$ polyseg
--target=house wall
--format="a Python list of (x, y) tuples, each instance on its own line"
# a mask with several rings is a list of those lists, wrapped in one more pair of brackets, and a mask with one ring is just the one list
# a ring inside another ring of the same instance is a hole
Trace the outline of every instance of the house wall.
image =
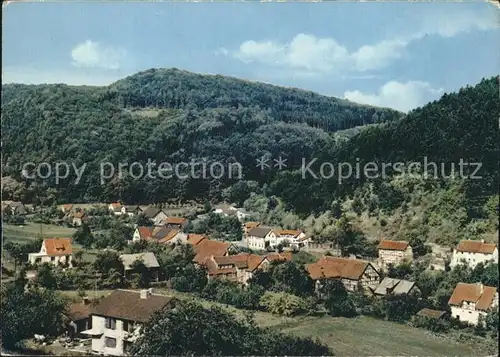
[(463, 307), (455, 306), (451, 306), (451, 316), (457, 318), (461, 321), (475, 326), (478, 325), (480, 315), (486, 316), (487, 312), (475, 310), (474, 305), (470, 307), (466, 305), (468, 303), (464, 303)]
[(28, 259), (30, 263), (34, 265), (39, 264), (48, 263), (52, 264), (56, 266), (60, 264), (64, 264), (67, 262), (71, 267), (72, 265), (72, 255), (62, 256), (53, 256), (45, 255), (38, 253), (31, 253), (33, 254), (29, 254)]
[(132, 240), (134, 242), (139, 242), (141, 239), (140, 234), (138, 229), (136, 228), (133, 235)]
[(159, 225), (162, 221), (168, 218), (166, 214), (165, 213), (161, 211), (152, 219), (155, 225)]
[(248, 239), (248, 247), (254, 249), (265, 249), (265, 238), (262, 238), (253, 236), (249, 236)]
[(450, 267), (453, 267), (462, 263), (466, 264), (472, 268), (474, 268), (477, 264), (482, 263), (486, 263), (492, 261), (498, 264), (498, 249), (496, 248), (492, 254), (475, 253), (467, 252), (459, 252), (455, 249), (454, 249), (451, 262), (450, 263)]
[(385, 269), (390, 264), (397, 265), (401, 264), (405, 260), (412, 262), (412, 250), (409, 245), (405, 251), (393, 250), (389, 250), (379, 249), (378, 252), (379, 257), (378, 260), (378, 264), (380, 267)]
[[(106, 328), (106, 319), (105, 317), (93, 315), (92, 318), (92, 330), (103, 332), (101, 336), (92, 336), (92, 351), (103, 354), (110, 355), (119, 356), (124, 354), (124, 350), (125, 342), (127, 337), (131, 334), (124, 330), (123, 320), (116, 319), (116, 329), (114, 330)], [(116, 347), (112, 348), (106, 346), (105, 342), (107, 338), (112, 338), (116, 339)], [(136, 330), (140, 329), (140, 325), (135, 324), (135, 328)]]
[(369, 264), (361, 277), (360, 281), (363, 288), (366, 289), (370, 288), (371, 289), (375, 289), (378, 285), (380, 282), (380, 274), (375, 270), (371, 264)]

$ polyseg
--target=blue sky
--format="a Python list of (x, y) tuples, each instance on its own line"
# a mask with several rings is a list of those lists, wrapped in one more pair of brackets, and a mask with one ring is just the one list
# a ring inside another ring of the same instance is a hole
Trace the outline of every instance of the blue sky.
[(467, 84), (474, 85), (483, 77), (498, 75), (500, 71), (500, 10), (492, 5), (475, 1), (464, 3), (359, 3), (355, 2), (335, 3), (150, 3), (124, 2), (12, 3), (4, 5), (2, 70), (3, 82), (105, 85), (135, 72), (153, 67), (175, 67), (195, 72), (227, 75), (275, 84), (302, 88), (363, 103), (391, 107), (405, 111), (438, 98), (444, 92), (451, 92)]

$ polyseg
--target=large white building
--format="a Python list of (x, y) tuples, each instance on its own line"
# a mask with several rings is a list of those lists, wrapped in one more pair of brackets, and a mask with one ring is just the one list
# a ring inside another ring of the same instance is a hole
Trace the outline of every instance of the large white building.
[(82, 334), (90, 336), (92, 339), (91, 348), (93, 353), (100, 354), (118, 356), (124, 355), (141, 334), (142, 327), (155, 312), (167, 308), (175, 308), (175, 300), (170, 297), (153, 293), (151, 289), (147, 290), (136, 291), (124, 290), (116, 290), (108, 296), (100, 300), (96, 306), (91, 310), (91, 329), (82, 332)]
[(247, 238), (247, 244), (250, 249), (264, 250), (271, 244), (270, 242), (275, 240), (276, 236), (272, 228), (268, 227), (259, 226), (253, 228), (248, 231)]
[(472, 268), (474, 268), (477, 264), (482, 263), (493, 262), (498, 264), (498, 250), (496, 244), (492, 243), (484, 243), (484, 240), (477, 241), (467, 240), (462, 240), (454, 250), (450, 264), (451, 267), (461, 264), (465, 264)]
[(306, 236), (305, 233), (300, 230), (294, 230), (276, 229), (273, 231), (275, 238), (270, 240), (270, 246), (274, 248), (275, 247), (280, 244), (285, 245), (292, 247), (299, 248), (307, 246), (309, 241)]
[(70, 266), (72, 265), (72, 246), (70, 238), (52, 238), (50, 239), (44, 239), (42, 243), (40, 251), (36, 253), (29, 253), (28, 258), (29, 263), (33, 265), (47, 263), (54, 264), (52, 265), (66, 264)]
[(459, 283), (454, 290), (452, 295), (448, 303), (451, 309), (451, 316), (471, 325), (478, 325), (481, 316), (486, 317), (489, 311), (497, 307), (498, 305), (498, 294), (495, 287), (486, 286), (481, 283), (473, 284)]

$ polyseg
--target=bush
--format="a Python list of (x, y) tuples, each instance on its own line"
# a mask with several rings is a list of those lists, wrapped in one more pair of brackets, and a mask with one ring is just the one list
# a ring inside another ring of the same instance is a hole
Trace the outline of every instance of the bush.
[(310, 301), (300, 297), (282, 292), (276, 293), (270, 292), (266, 292), (260, 300), (260, 304), (264, 307), (265, 310), (273, 314), (287, 316), (295, 316), (300, 314), (309, 313), (313, 308)]

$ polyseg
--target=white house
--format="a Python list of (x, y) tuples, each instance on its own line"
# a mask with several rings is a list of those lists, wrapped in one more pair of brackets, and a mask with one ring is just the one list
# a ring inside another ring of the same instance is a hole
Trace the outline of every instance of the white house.
[(395, 266), (400, 264), (404, 261), (411, 262), (413, 259), (413, 255), (412, 248), (407, 241), (403, 241), (381, 240), (378, 246), (378, 266), (383, 269), (387, 268), (390, 263)]
[(138, 215), (141, 211), (140, 207), (136, 205), (129, 205), (125, 206), (122, 206), (121, 209), (121, 214), (124, 215), (133, 216)]
[(478, 264), (481, 263), (493, 262), (498, 264), (498, 250), (496, 244), (492, 243), (484, 243), (484, 240), (478, 241), (466, 240), (462, 240), (454, 250), (450, 264), (450, 268), (460, 264), (465, 264), (473, 268)]
[(238, 208), (231, 205), (226, 204), (222, 204), (216, 206), (213, 212), (217, 214), (221, 214), (227, 217), (229, 216), (233, 216), (237, 217), (240, 221), (244, 220), (247, 216), (247, 214), (243, 208)]
[(275, 247), (280, 244), (285, 245), (287, 244), (291, 247), (299, 248), (307, 246), (309, 241), (306, 236), (305, 233), (300, 230), (290, 230), (276, 229), (272, 231), (274, 232), (275, 238), (269, 240), (271, 247)]
[(151, 206), (150, 206), (143, 211), (144, 216), (151, 220), (152, 220), (154, 225), (158, 225), (163, 221), (169, 217), (167, 215), (164, 211), (159, 208)]
[(115, 203), (113, 203), (109, 204), (108, 209), (110, 212), (111, 213), (115, 215), (122, 215), (122, 207), (121, 203), (117, 202)]
[(486, 286), (481, 283), (472, 284), (458, 283), (448, 303), (451, 309), (451, 316), (456, 318), (463, 322), (477, 326), (481, 316), (486, 317), (489, 311), (497, 307), (498, 305), (498, 294), (495, 287)]
[(44, 239), (41, 246), (40, 252), (36, 253), (30, 253), (28, 256), (28, 262), (34, 265), (46, 263), (50, 263), (54, 265), (65, 264), (72, 265), (72, 246), (70, 238), (54, 238), (50, 239)]
[(132, 240), (134, 242), (138, 242), (142, 240), (146, 240), (152, 237), (153, 227), (141, 226), (139, 226), (135, 228), (135, 229)]
[(175, 299), (162, 295), (153, 293), (152, 289), (147, 290), (136, 291), (124, 290), (116, 290), (108, 296), (100, 300), (91, 312), (92, 323), (91, 324), (92, 328), (81, 333), (92, 338), (91, 348), (93, 353), (108, 355), (119, 356), (126, 354), (130, 347), (136, 340), (140, 336), (143, 324), (158, 310), (175, 308)]
[(248, 248), (253, 249), (258, 249), (263, 250), (267, 248), (271, 243), (271, 241), (276, 241), (276, 236), (271, 227), (267, 227), (259, 226), (253, 228), (248, 232), (247, 237)]

